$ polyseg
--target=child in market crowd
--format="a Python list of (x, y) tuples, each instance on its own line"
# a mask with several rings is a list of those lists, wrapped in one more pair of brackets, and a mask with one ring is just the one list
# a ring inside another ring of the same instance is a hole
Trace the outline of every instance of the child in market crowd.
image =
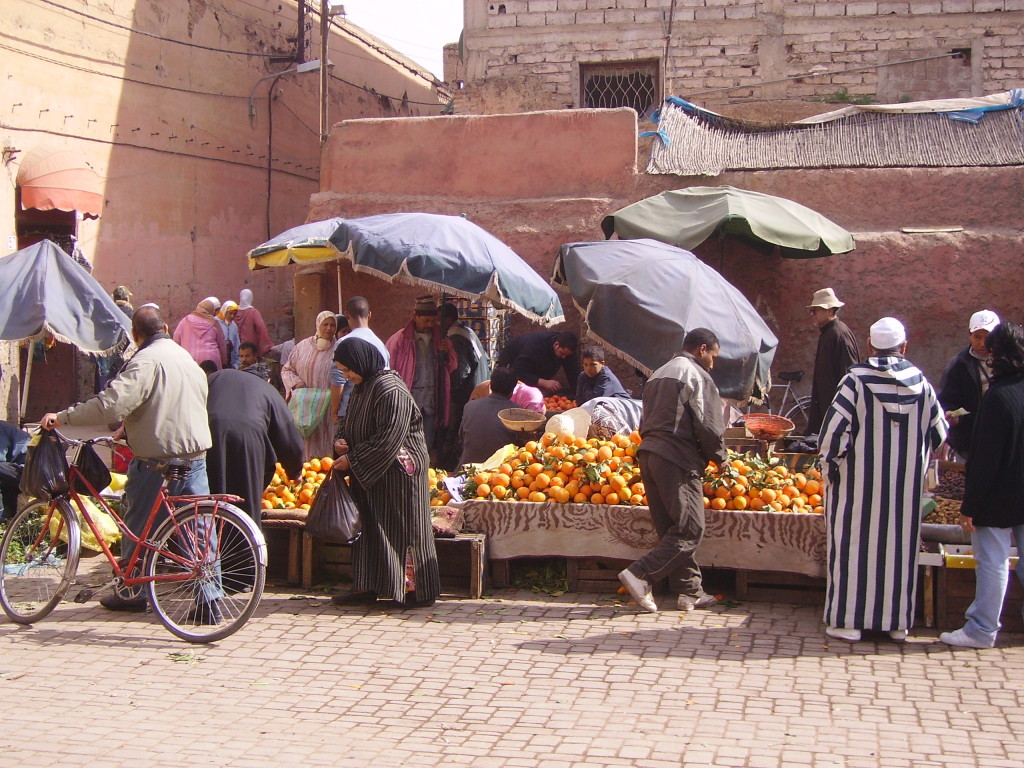
[(582, 355), (582, 371), (578, 378), (575, 404), (579, 406), (596, 397), (631, 397), (614, 374), (605, 364), (605, 352), (601, 346), (593, 345), (584, 348)]

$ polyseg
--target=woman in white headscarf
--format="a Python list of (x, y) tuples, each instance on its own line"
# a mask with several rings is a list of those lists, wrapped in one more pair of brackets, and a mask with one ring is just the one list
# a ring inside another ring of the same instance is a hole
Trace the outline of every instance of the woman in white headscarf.
[(216, 312), (220, 309), (221, 303), (216, 297), (207, 297), (198, 304), (195, 310), (180, 321), (174, 331), (173, 340), (189, 352), (198, 365), (207, 360), (212, 362), (218, 370), (228, 366), (227, 346), (225, 336), (216, 318)]
[(252, 303), (253, 295), (251, 289), (241, 289), (238, 306), (234, 321), (238, 329), (240, 342), (250, 341), (256, 345), (258, 357), (264, 357), (273, 345), (265, 323), (260, 312)]
[[(281, 376), (290, 408), (304, 437), (306, 446), (306, 458), (330, 456), (332, 452), (333, 434), (333, 420), (327, 416), (330, 402), (330, 372), (333, 367), (333, 354), (336, 331), (336, 319), (333, 312), (323, 311), (317, 315), (315, 334), (296, 343), (281, 371)], [(299, 390), (306, 389), (313, 391), (296, 394)]]

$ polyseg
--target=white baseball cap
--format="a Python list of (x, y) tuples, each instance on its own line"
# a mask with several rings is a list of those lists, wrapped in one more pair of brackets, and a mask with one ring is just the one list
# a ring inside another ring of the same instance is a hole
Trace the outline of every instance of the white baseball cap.
[(883, 317), (871, 326), (869, 332), (869, 339), (872, 347), (877, 350), (885, 350), (897, 347), (906, 342), (906, 334), (904, 326), (897, 319), (890, 317)]
[(991, 331), (1001, 322), (999, 317), (993, 310), (983, 309), (972, 314), (969, 323), (969, 334), (979, 330)]

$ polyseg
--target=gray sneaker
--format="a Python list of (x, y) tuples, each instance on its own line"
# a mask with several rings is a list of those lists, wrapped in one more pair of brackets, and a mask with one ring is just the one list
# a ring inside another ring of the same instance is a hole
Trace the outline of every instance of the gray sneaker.
[(718, 604), (718, 599), (712, 595), (707, 593), (703, 593), (697, 596), (683, 595), (679, 595), (677, 602), (677, 607), (679, 611), (688, 612), (697, 609), (706, 609)]
[(658, 607), (654, 600), (650, 585), (647, 581), (636, 576), (626, 568), (618, 574), (619, 581), (626, 587), (630, 594), (637, 603), (646, 610), (653, 613), (658, 611)]

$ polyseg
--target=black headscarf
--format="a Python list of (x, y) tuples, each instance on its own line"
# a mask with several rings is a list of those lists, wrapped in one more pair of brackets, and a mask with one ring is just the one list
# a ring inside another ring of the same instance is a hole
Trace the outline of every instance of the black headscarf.
[(363, 378), (363, 385), (375, 378), (385, 367), (385, 361), (378, 349), (372, 344), (360, 338), (348, 336), (342, 339), (338, 344), (334, 353), (334, 360)]

